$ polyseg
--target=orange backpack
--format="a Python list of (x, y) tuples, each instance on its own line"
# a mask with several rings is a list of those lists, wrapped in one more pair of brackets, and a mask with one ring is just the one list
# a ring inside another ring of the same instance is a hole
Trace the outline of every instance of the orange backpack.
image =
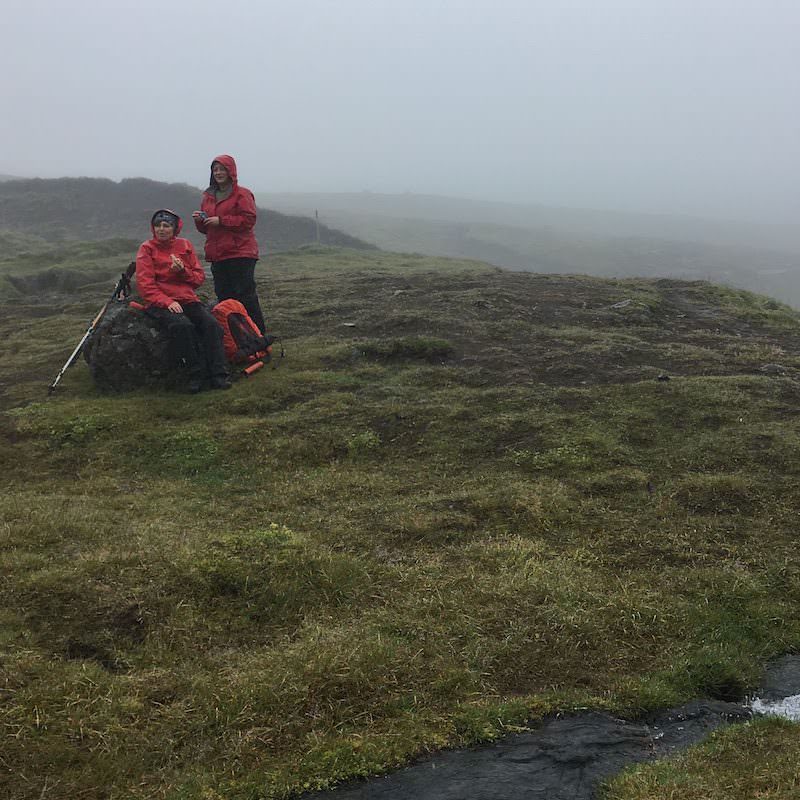
[(272, 344), (276, 337), (269, 335), (263, 335), (247, 313), (242, 303), (233, 299), (227, 299), (220, 302), (210, 310), (212, 314), (223, 329), (223, 344), (226, 357), (231, 364), (252, 364), (259, 361), (266, 362), (271, 358)]

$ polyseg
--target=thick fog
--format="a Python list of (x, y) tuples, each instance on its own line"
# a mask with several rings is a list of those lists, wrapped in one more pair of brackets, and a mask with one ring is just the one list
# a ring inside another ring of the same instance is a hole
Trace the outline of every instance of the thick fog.
[(798, 180), (800, 129), (800, 4), (795, 0), (237, 0), (72, 0), (6, 0), (2, 17), (2, 115), (0, 119), (0, 173), (25, 176), (139, 176), (204, 185), (211, 156), (226, 151), (238, 158), (241, 182), (257, 191), (355, 191), (427, 193), (569, 206), (680, 213), (779, 222), (794, 222), (800, 211)]

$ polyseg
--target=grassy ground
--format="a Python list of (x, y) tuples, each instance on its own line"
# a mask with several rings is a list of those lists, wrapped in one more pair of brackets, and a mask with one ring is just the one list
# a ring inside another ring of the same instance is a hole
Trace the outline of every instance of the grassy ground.
[[(1, 788), (14, 798), (275, 798), (391, 767), (429, 749), (491, 739), (547, 712), (588, 706), (630, 716), (703, 694), (736, 700), (753, 684), (767, 658), (800, 647), (800, 568), (794, 535), (800, 493), (799, 316), (771, 300), (706, 285), (505, 273), (472, 262), (310, 248), (269, 259), (261, 287), (272, 328), (284, 337), (288, 359), (223, 393), (99, 395), (79, 362), (48, 401), (46, 388), (112, 287), (99, 284), (57, 309), (33, 301), (1, 309), (0, 448), (0, 653)], [(775, 724), (729, 735), (732, 747), (747, 748), (750, 735), (782, 752), (796, 729)], [(625, 785), (614, 798), (669, 796)]]

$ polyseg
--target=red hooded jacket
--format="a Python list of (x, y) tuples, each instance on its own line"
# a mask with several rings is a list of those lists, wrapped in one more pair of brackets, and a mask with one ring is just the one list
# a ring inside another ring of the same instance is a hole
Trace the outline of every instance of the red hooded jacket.
[[(139, 293), (148, 305), (166, 308), (174, 301), (181, 303), (192, 303), (200, 301), (193, 289), (203, 284), (205, 273), (199, 262), (192, 243), (188, 240), (177, 236), (182, 228), (182, 221), (178, 215), (164, 208), (178, 219), (177, 230), (172, 238), (165, 242), (158, 241), (154, 236), (140, 245), (136, 259), (136, 282)], [(171, 268), (173, 254), (181, 259), (185, 269), (179, 271)], [(151, 231), (154, 226), (151, 220)]]
[(231, 155), (218, 155), (211, 163), (218, 162), (226, 168), (232, 180), (232, 190), (229, 196), (217, 202), (215, 194), (216, 185), (212, 175), (209, 187), (202, 196), (201, 209), (210, 217), (219, 216), (221, 225), (208, 227), (202, 219), (195, 219), (195, 225), (200, 232), (206, 235), (205, 254), (206, 261), (215, 262), (235, 258), (258, 258), (259, 254), (257, 242), (254, 233), (257, 215), (255, 200), (252, 192), (238, 184), (236, 163)]

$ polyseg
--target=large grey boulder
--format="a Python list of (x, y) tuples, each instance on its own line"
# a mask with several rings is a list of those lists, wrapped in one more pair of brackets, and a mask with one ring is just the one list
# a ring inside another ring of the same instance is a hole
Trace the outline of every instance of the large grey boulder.
[(96, 329), (84, 346), (83, 353), (96, 386), (103, 391), (122, 392), (144, 387), (177, 390), (181, 390), (186, 386), (188, 379), (185, 371), (173, 368), (170, 363), (167, 337), (155, 321), (142, 311), (131, 307), (126, 303), (115, 303), (110, 306)]

